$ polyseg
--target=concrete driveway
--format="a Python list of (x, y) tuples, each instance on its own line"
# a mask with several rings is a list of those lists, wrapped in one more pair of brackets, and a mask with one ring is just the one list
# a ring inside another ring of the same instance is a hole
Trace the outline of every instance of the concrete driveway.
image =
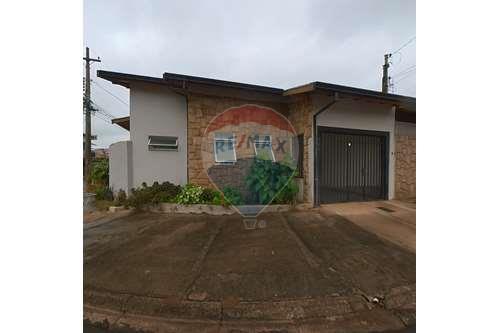
[(309, 211), (262, 215), (267, 224), (264, 229), (245, 230), (241, 217), (236, 215), (224, 217), (142, 213), (125, 217), (84, 230), (84, 318), (109, 328), (128, 328), (159, 332), (271, 332), (367, 332), (400, 329), (415, 323), (415, 254), (404, 248), (382, 239), (351, 222), (336, 211)]
[(389, 201), (355, 202), (324, 205), (321, 206), (321, 212), (325, 215), (339, 215), (370, 232), (374, 233), (380, 237), (395, 244), (405, 248), (414, 253), (416, 252), (416, 208), (415, 204), (394, 200)]

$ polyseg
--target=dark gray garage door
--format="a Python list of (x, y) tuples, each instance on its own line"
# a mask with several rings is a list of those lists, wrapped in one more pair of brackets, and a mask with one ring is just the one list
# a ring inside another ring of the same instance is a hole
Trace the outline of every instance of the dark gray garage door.
[(325, 203), (387, 199), (388, 177), (388, 152), (389, 132), (366, 131), (350, 129), (323, 127), (319, 127), (319, 154), (318, 158), (319, 168), (319, 195), (320, 203)]

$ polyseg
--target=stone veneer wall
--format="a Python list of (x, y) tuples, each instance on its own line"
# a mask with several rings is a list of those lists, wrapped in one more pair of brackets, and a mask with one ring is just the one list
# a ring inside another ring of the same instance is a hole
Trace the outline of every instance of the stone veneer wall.
[(312, 137), (312, 109), (313, 107), (312, 100), (309, 94), (298, 94), (300, 95), (291, 96), (291, 101), (289, 104), (289, 119), (291, 123), (298, 135), (303, 134), (304, 138), (303, 165), (303, 173), (304, 187), (303, 191), (304, 198), (304, 202), (312, 203), (312, 199), (311, 196), (313, 184), (311, 182), (312, 177), (309, 177), (309, 164), (310, 158), (309, 154), (314, 152), (309, 152), (309, 143)]
[(396, 169), (395, 192), (396, 199), (407, 200), (413, 201), (416, 197), (416, 136), (398, 135), (396, 137)]
[(258, 202), (253, 202), (254, 199), (251, 192), (247, 189), (246, 182), (246, 176), (248, 175), (254, 160), (254, 158), (246, 158), (242, 159), (238, 159), (236, 163), (232, 164), (223, 164), (211, 166), (207, 171), (210, 178), (221, 192), (226, 187), (236, 188), (242, 196), (243, 203), (248, 204), (252, 203), (255, 204)]
[(201, 151), (201, 144), (204, 132), (210, 121), (217, 115), (231, 107), (235, 107), (247, 104), (255, 104), (271, 108), (288, 117), (288, 106), (282, 103), (268, 102), (253, 100), (247, 100), (229, 97), (222, 97), (199, 94), (188, 94), (188, 135), (188, 182), (209, 187), (213, 187), (203, 166)]

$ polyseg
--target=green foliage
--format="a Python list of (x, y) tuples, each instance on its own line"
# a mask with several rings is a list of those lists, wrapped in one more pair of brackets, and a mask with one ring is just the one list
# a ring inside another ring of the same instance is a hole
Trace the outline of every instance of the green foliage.
[(223, 195), (218, 191), (217, 191), (214, 196), (210, 204), (217, 205), (221, 205), (226, 206), (227, 204), (227, 203)]
[(233, 205), (240, 205), (242, 204), (242, 200), (240, 192), (236, 189), (231, 187), (225, 187), (223, 190), (224, 197), (227, 202)]
[(121, 206), (126, 204), (127, 196), (125, 191), (121, 189), (120, 189), (116, 196), (115, 195), (114, 202), (115, 206)]
[(113, 199), (113, 194), (111, 190), (106, 186), (101, 186), (103, 187), (97, 187), (95, 190), (95, 196), (96, 200), (103, 200), (112, 201)]
[(173, 184), (169, 182), (164, 182), (160, 185), (158, 182), (154, 182), (152, 186), (149, 186), (145, 183), (143, 183), (141, 188), (137, 189), (132, 189), (131, 194), (127, 200), (124, 205), (134, 207), (140, 209), (146, 205), (153, 204), (157, 204), (161, 202), (173, 202), (178, 194), (180, 193), (181, 187)]
[(293, 203), (295, 196), (298, 191), (298, 187), (292, 179), (295, 172), (295, 170), (288, 165), (274, 162), (270, 160), (260, 159), (255, 158), (250, 170), (250, 171), (246, 178), (246, 183), (248, 188), (255, 196), (257, 201), (261, 204), (277, 203), (281, 204), (286, 203)]
[(102, 159), (98, 159), (92, 162), (91, 168), (91, 172), (90, 176), (93, 183), (98, 184), (108, 184), (109, 174), (109, 160), (104, 158)]
[(204, 204), (225, 205), (226, 201), (223, 195), (218, 191), (213, 189), (207, 188), (192, 184), (187, 184), (183, 187), (167, 182), (161, 184), (155, 182), (149, 187), (145, 182), (139, 189), (132, 189), (128, 199), (124, 191), (119, 191), (115, 199), (115, 203), (121, 205), (134, 207), (140, 209), (148, 205), (166, 202), (182, 204)]
[(274, 199), (273, 198), (272, 204), (292, 204), (294, 203), (296, 199), (296, 195), (298, 192), (299, 188), (294, 179), (294, 177), (291, 177), (288, 181), (286, 185), (280, 190)]
[(181, 191), (176, 197), (175, 202), (179, 204), (198, 204), (203, 203), (202, 197), (203, 193), (203, 187), (193, 184), (187, 184), (183, 187), (182, 187)]
[(201, 198), (202, 203), (206, 204), (221, 205), (226, 205), (226, 203), (224, 197), (221, 193), (220, 191), (214, 189), (208, 188), (204, 188), (202, 193)]

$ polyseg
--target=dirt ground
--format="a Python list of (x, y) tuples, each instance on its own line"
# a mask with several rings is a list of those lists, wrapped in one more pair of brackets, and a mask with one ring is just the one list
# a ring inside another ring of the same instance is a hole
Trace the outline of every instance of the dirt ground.
[(337, 214), (322, 214), (318, 211), (264, 214), (258, 218), (265, 221), (266, 228), (245, 231), (241, 216), (218, 216), (139, 213), (114, 220), (84, 229), (84, 318), (111, 328), (130, 328), (158, 332), (365, 332), (399, 329), (415, 324), (415, 254), (376, 236)]

